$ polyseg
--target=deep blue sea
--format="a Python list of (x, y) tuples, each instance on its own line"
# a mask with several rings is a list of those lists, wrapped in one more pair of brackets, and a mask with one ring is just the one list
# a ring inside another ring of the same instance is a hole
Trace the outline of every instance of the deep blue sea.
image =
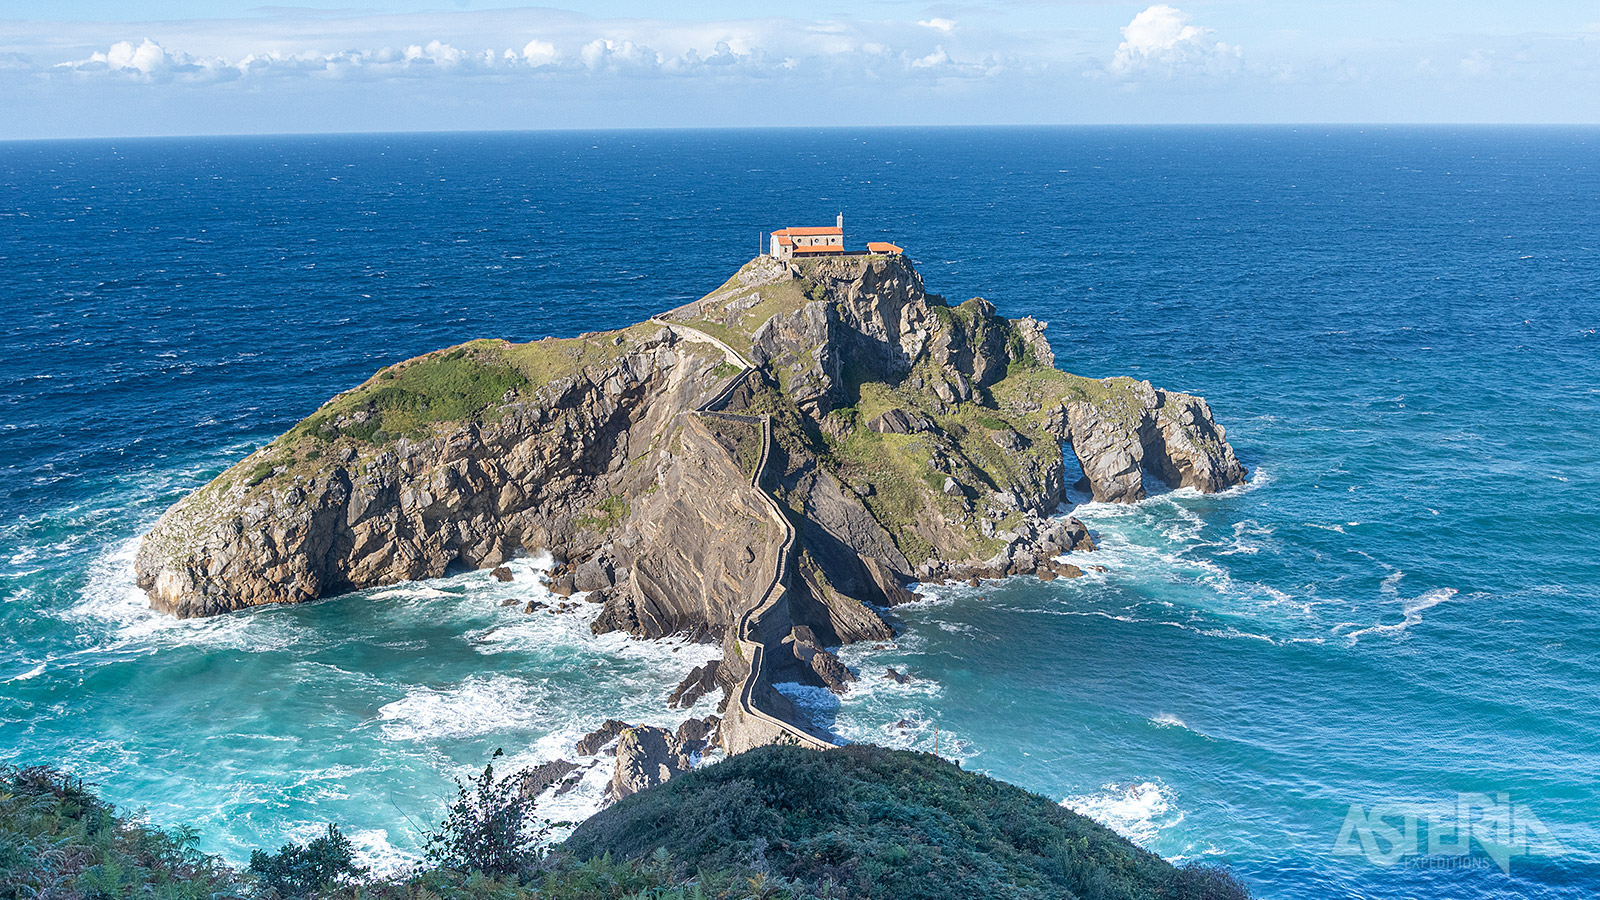
[[(234, 859), (340, 821), (373, 860), (402, 860), (441, 812), (452, 777), (479, 767), (496, 746), (525, 762), (570, 755), (570, 740), (609, 716), (671, 722), (664, 695), (708, 649), (591, 637), (582, 617), (528, 617), (498, 602), (533, 595), (534, 557), (510, 586), (476, 573), (292, 607), (181, 624), (149, 614), (131, 580), (135, 540), (165, 507), (382, 365), (476, 336), (528, 340), (628, 324), (707, 292), (758, 250), (761, 230), (845, 218), (848, 242), (889, 238), (907, 247), (932, 291), (1046, 319), (1060, 367), (1088, 376), (1129, 375), (1207, 396), (1253, 479), (1223, 496), (1164, 493), (1133, 507), (1077, 506), (1101, 540), (1104, 571), (1078, 580), (935, 589), (900, 613), (905, 630), (891, 650), (846, 649), (864, 681), (841, 701), (795, 692), (847, 738), (934, 750), (1091, 814), (1167, 858), (1230, 864), (1263, 898), (1589, 898), (1600, 894), (1600, 152), (1600, 129), (1092, 128), (1086, 129), (653, 132), (132, 140), (0, 144), (0, 761), (58, 764), (161, 823), (198, 825), (209, 848)], [(568, 805), (579, 813), (606, 774), (598, 764)], [(889, 664), (916, 676), (902, 687), (881, 678)]]

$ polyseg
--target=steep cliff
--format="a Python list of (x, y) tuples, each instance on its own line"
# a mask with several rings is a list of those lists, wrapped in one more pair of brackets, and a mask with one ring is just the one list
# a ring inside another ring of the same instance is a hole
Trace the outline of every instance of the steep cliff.
[[(766, 648), (763, 678), (798, 677), (846, 690), (848, 677), (825, 646), (893, 635), (883, 611), (908, 599), (907, 581), (1079, 573), (1057, 557), (1094, 546), (1077, 519), (1054, 517), (1068, 482), (1062, 445), (1070, 445), (1097, 500), (1142, 499), (1146, 477), (1211, 492), (1242, 482), (1244, 473), (1204, 400), (1124, 378), (1092, 380), (1059, 372), (1039, 321), (1004, 319), (982, 298), (954, 306), (924, 291), (921, 278), (904, 259), (871, 255), (782, 264), (757, 258), (707, 297), (628, 329), (522, 344), (480, 340), (384, 368), (168, 511), (140, 545), (136, 575), (155, 608), (180, 616), (200, 616), (497, 564), (522, 551), (549, 551), (564, 562), (557, 580), (605, 604), (595, 628), (651, 637), (687, 632), (723, 642), (729, 651), (716, 678), (731, 688), (754, 676), (746, 647)], [(757, 702), (782, 719), (781, 696), (757, 691)]]

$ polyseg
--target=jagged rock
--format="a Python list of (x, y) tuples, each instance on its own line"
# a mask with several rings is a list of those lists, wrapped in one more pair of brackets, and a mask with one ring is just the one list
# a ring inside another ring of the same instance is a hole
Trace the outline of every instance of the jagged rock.
[(743, 666), (728, 665), (726, 657), (716, 671), (716, 685), (723, 691), (723, 695), (719, 701), (716, 712), (719, 716), (725, 714), (734, 695), (738, 692), (741, 681), (747, 673), (749, 667)]
[(512, 570), (508, 567), (504, 566), (500, 566), (493, 569), (492, 576), (501, 582), (509, 582), (513, 580), (514, 576)]
[[(1015, 430), (1008, 428), (1004, 428), (990, 433), (989, 437), (995, 444), (1003, 449), (1013, 451), (1021, 450), (1027, 446), (1026, 440)], [(1015, 497), (1007, 492), (1002, 492), (1010, 501), (1010, 505), (1015, 508)]]
[(569, 597), (576, 592), (573, 573), (568, 572), (562, 572), (553, 576), (548, 589), (554, 594), (564, 597)]
[[(690, 410), (727, 383), (718, 348), (678, 326), (661, 326), (539, 342), (516, 350), (550, 357), (541, 381), (511, 388), (473, 419), (439, 423), (392, 442), (371, 434), (383, 411), (367, 400), (397, 371), (463, 357), (493, 370), (508, 365), (507, 345), (482, 342), (391, 366), (167, 512), (140, 547), (136, 574), (155, 608), (182, 616), (207, 615), (262, 603), (294, 602), (345, 590), (439, 575), (456, 565), (496, 567), (517, 553), (543, 551), (584, 564), (568, 570), (575, 589), (618, 597), (606, 626), (648, 637), (734, 623), (756, 540), (733, 546), (729, 559), (686, 557), (675, 547), (725, 545), (722, 525), (757, 516), (754, 492), (720, 490), (744, 477), (730, 458), (712, 462), (704, 435), (689, 435)], [(1216, 491), (1244, 477), (1204, 401), (1123, 379), (1091, 383), (1058, 373), (1023, 395), (982, 393), (998, 386), (1012, 366), (1045, 366), (1051, 358), (1040, 322), (1003, 319), (981, 298), (949, 310), (904, 260), (837, 258), (797, 264), (808, 301), (785, 307), (759, 292), (796, 276), (774, 270), (769, 281), (736, 281), (722, 306), (717, 294), (686, 308), (682, 322), (702, 314), (753, 337), (752, 357), (763, 371), (741, 391), (783, 389), (784, 400), (818, 423), (842, 396), (841, 361), (936, 405), (984, 404), (983, 420), (1002, 417), (1006, 425), (986, 432), (1017, 468), (994, 492), (1033, 512), (1054, 509), (1064, 490), (1064, 466), (1030, 449), (1069, 438), (1098, 498), (1141, 497), (1140, 466), (1167, 481)], [(931, 562), (974, 565), (962, 556), (983, 537), (977, 520), (949, 516), (928, 498), (903, 521), (875, 522), (877, 511), (890, 508), (872, 492), (848, 490), (812, 507), (837, 510), (827, 541), (910, 577)], [(935, 431), (926, 410), (904, 403), (867, 424), (929, 440), (968, 509), (965, 468), (982, 462), (960, 448), (960, 437)], [(786, 478), (809, 477), (812, 487), (833, 489), (836, 460), (788, 458)], [(827, 551), (802, 529), (829, 582), (844, 586), (861, 563)], [(726, 319), (757, 307), (780, 310), (763, 323)], [(920, 559), (904, 559), (903, 530), (913, 531)], [(1053, 407), (1046, 392), (1062, 384)]]
[(654, 726), (633, 726), (623, 730), (618, 738), (616, 770), (607, 795), (613, 799), (620, 799), (641, 790), (659, 785), (690, 768), (690, 759), (682, 750), (672, 733)]
[(565, 760), (559, 759), (532, 767), (523, 773), (518, 789), (523, 798), (535, 798), (551, 786), (563, 780), (569, 774), (578, 770), (580, 766)]
[(705, 695), (715, 688), (719, 661), (714, 660), (701, 666), (695, 667), (682, 681), (669, 697), (666, 703), (670, 708), (690, 709)]
[(911, 680), (909, 675), (898, 672), (892, 666), (886, 669), (885, 679), (894, 681), (898, 684), (906, 684)]
[[(887, 565), (873, 557), (863, 557), (862, 561), (868, 576), (872, 581), (882, 599), (883, 605), (890, 608), (907, 603), (915, 602), (921, 599), (918, 595), (904, 587), (895, 573)], [(882, 636), (885, 638), (892, 637), (892, 628), (889, 633)], [(861, 639), (872, 639), (863, 636)]]
[(602, 557), (597, 555), (585, 561), (578, 566), (573, 574), (574, 586), (577, 591), (594, 591), (609, 588), (613, 585), (613, 573), (608, 561)]
[(601, 726), (578, 741), (575, 746), (575, 753), (584, 756), (593, 756), (597, 754), (620, 734), (628, 725), (620, 720), (608, 719)]
[(1096, 502), (1134, 502), (1147, 497), (1142, 475), (1148, 470), (1170, 487), (1191, 487), (1209, 493), (1243, 483), (1246, 473), (1226, 441), (1226, 430), (1216, 422), (1203, 398), (1156, 389), (1147, 382), (1106, 380), (1117, 396), (1117, 403), (1096, 403), (1080, 400), (1064, 404), (1052, 418), (1052, 427), (1058, 436), (1071, 445)]
[(548, 608), (545, 603), (535, 600), (528, 600), (523, 611), (530, 614), (536, 611)]
[(868, 422), (866, 427), (871, 431), (887, 434), (911, 434), (931, 430), (933, 426), (932, 422), (922, 416), (910, 413), (903, 409), (897, 408), (883, 413)]
[(677, 746), (683, 754), (692, 755), (700, 753), (716, 742), (717, 733), (721, 719), (717, 716), (708, 716), (702, 719), (689, 719), (680, 724), (674, 738)]
[(848, 683), (857, 680), (857, 676), (841, 663), (836, 656), (818, 643), (812, 630), (806, 626), (794, 626), (790, 636), (794, 656), (808, 665), (825, 687), (836, 693), (845, 693), (848, 689)]

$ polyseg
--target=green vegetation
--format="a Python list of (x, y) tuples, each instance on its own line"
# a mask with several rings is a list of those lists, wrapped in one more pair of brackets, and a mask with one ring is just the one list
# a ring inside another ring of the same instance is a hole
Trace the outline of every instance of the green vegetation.
[(751, 335), (775, 315), (799, 309), (811, 300), (821, 296), (818, 285), (784, 275), (771, 282), (750, 284), (745, 281), (754, 266), (767, 264), (758, 260), (749, 263), (722, 285), (680, 312), (679, 321), (712, 335), (743, 354), (748, 354), (752, 346)]
[(366, 873), (365, 869), (355, 865), (352, 844), (335, 825), (329, 823), (326, 833), (305, 845), (285, 844), (277, 853), (271, 854), (261, 850), (252, 851), (249, 871), (259, 879), (260, 885), (282, 898), (306, 898), (344, 881), (348, 881)]
[(263, 460), (252, 466), (246, 475), (245, 482), (247, 486), (252, 487), (269, 478), (277, 465), (272, 460)]
[(700, 419), (729, 453), (747, 479), (752, 478), (760, 459), (762, 444), (762, 430), (761, 425), (713, 416), (707, 416)]
[(47, 768), (0, 767), (0, 900), (220, 900), (224, 898), (366, 900), (785, 900), (921, 900), (925, 898), (1076, 898), (1080, 900), (1247, 900), (1248, 891), (1225, 871), (1175, 867), (1045, 797), (967, 771), (931, 755), (859, 745), (822, 752), (791, 746), (760, 747), (630, 796), (586, 822), (563, 844), (554, 846), (521, 787), (526, 770), (498, 779), (492, 766), (459, 790), (442, 823), (428, 837), (428, 864), (384, 878), (355, 866), (349, 840), (335, 827), (306, 845), (286, 844), (277, 853), (254, 852), (248, 871), (238, 872), (196, 849), (199, 838), (191, 828), (162, 829), (117, 812), (79, 781)]
[(629, 500), (620, 495), (608, 495), (597, 504), (593, 514), (578, 517), (574, 524), (579, 529), (593, 529), (602, 533), (608, 532), (627, 518), (630, 510)]
[(477, 341), (386, 368), (354, 390), (341, 394), (279, 439), (280, 445), (292, 447), (303, 437), (331, 440), (342, 435), (359, 441), (383, 443), (396, 437), (420, 431), (435, 422), (464, 420), (482, 416), (508, 392), (528, 384), (529, 378), (507, 358), (505, 341)]
[[(370, 458), (377, 449), (402, 437), (420, 440), (430, 436), (438, 425), (499, 421), (505, 404), (590, 367), (604, 367), (613, 363), (661, 326), (645, 323), (617, 331), (593, 333), (566, 339), (549, 338), (520, 345), (492, 339), (477, 340), (385, 367), (359, 386), (336, 396), (230, 473), (227, 483), (253, 488), (265, 482), (315, 476), (324, 470), (326, 459), (345, 452), (354, 454), (345, 459)], [(732, 375), (738, 368), (721, 362), (715, 371)], [(711, 347), (687, 351), (713, 354)]]
[[(462, 872), (477, 872), (496, 877), (514, 876), (521, 872), (530, 857), (537, 858), (549, 828), (535, 826), (534, 799), (520, 791), (520, 775), (496, 780), (492, 761), (470, 786), (457, 783), (458, 797), (448, 808), (446, 817), (439, 830), (430, 836), (427, 851), (428, 858), (445, 869)], [(496, 749), (494, 758), (502, 757), (503, 751)]]
[(480, 339), (386, 367), (358, 387), (337, 396), (273, 443), (291, 449), (307, 438), (328, 442), (343, 437), (379, 445), (405, 435), (420, 437), (436, 422), (495, 421), (502, 401), (592, 366), (606, 366), (622, 356), (652, 326), (645, 324), (614, 332), (595, 333), (568, 339), (548, 339), (518, 345), (495, 339)]
[(690, 870), (661, 853), (638, 860), (603, 857), (585, 860), (531, 841), (506, 841), (508, 831), (526, 837), (540, 828), (526, 817), (533, 808), (516, 790), (523, 772), (497, 782), (490, 771), (486, 791), (481, 779), (464, 789), (432, 841), (442, 851), (430, 865), (379, 879), (353, 864), (350, 843), (336, 827), (305, 845), (288, 844), (274, 854), (255, 851), (248, 871), (239, 872), (197, 849), (198, 835), (191, 828), (162, 829), (121, 813), (94, 795), (83, 782), (46, 767), (21, 768), (0, 766), (0, 900), (224, 900), (238, 897), (259, 900), (552, 900), (811, 900), (811, 896), (748, 865), (720, 870)]
[(136, 896), (156, 900), (208, 900), (216, 896), (228, 896), (240, 888), (238, 877), (215, 859), (196, 850), (198, 835), (187, 826), (166, 830), (141, 824), (134, 818), (119, 816), (114, 808), (91, 793), (83, 782), (48, 768), (4, 766), (0, 768), (0, 898), (81, 898), (95, 900)]
[(990, 394), (1001, 409), (1031, 410), (1027, 415), (1035, 421), (1043, 420), (1036, 406), (1039, 398), (1068, 403), (1081, 400), (1090, 402), (1111, 416), (1135, 417), (1142, 406), (1137, 395), (1139, 382), (1125, 376), (1098, 380), (1070, 374), (1054, 368), (1038, 366), (1028, 367), (1012, 363), (1005, 378), (991, 386)]
[(867, 746), (852, 746), (821, 752), (782, 745), (755, 749), (625, 799), (582, 824), (564, 846), (576, 856), (647, 859), (661, 850), (686, 866), (725, 870), (762, 856), (773, 873), (833, 897), (890, 900), (921, 898), (1079, 898), (1083, 900), (1228, 900), (1249, 895), (1228, 873), (1206, 868), (1176, 868), (1091, 821), (1043, 797), (962, 769), (932, 755)]

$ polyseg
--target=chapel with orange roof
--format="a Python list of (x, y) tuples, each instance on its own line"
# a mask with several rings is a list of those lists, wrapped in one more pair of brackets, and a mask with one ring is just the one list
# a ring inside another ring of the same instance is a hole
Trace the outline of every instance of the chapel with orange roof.
[(868, 242), (866, 251), (845, 251), (843, 239), (843, 213), (837, 217), (835, 226), (798, 226), (785, 228), (771, 233), (769, 255), (780, 260), (821, 256), (859, 255), (863, 253), (901, 255), (904, 249), (892, 243), (879, 241)]

